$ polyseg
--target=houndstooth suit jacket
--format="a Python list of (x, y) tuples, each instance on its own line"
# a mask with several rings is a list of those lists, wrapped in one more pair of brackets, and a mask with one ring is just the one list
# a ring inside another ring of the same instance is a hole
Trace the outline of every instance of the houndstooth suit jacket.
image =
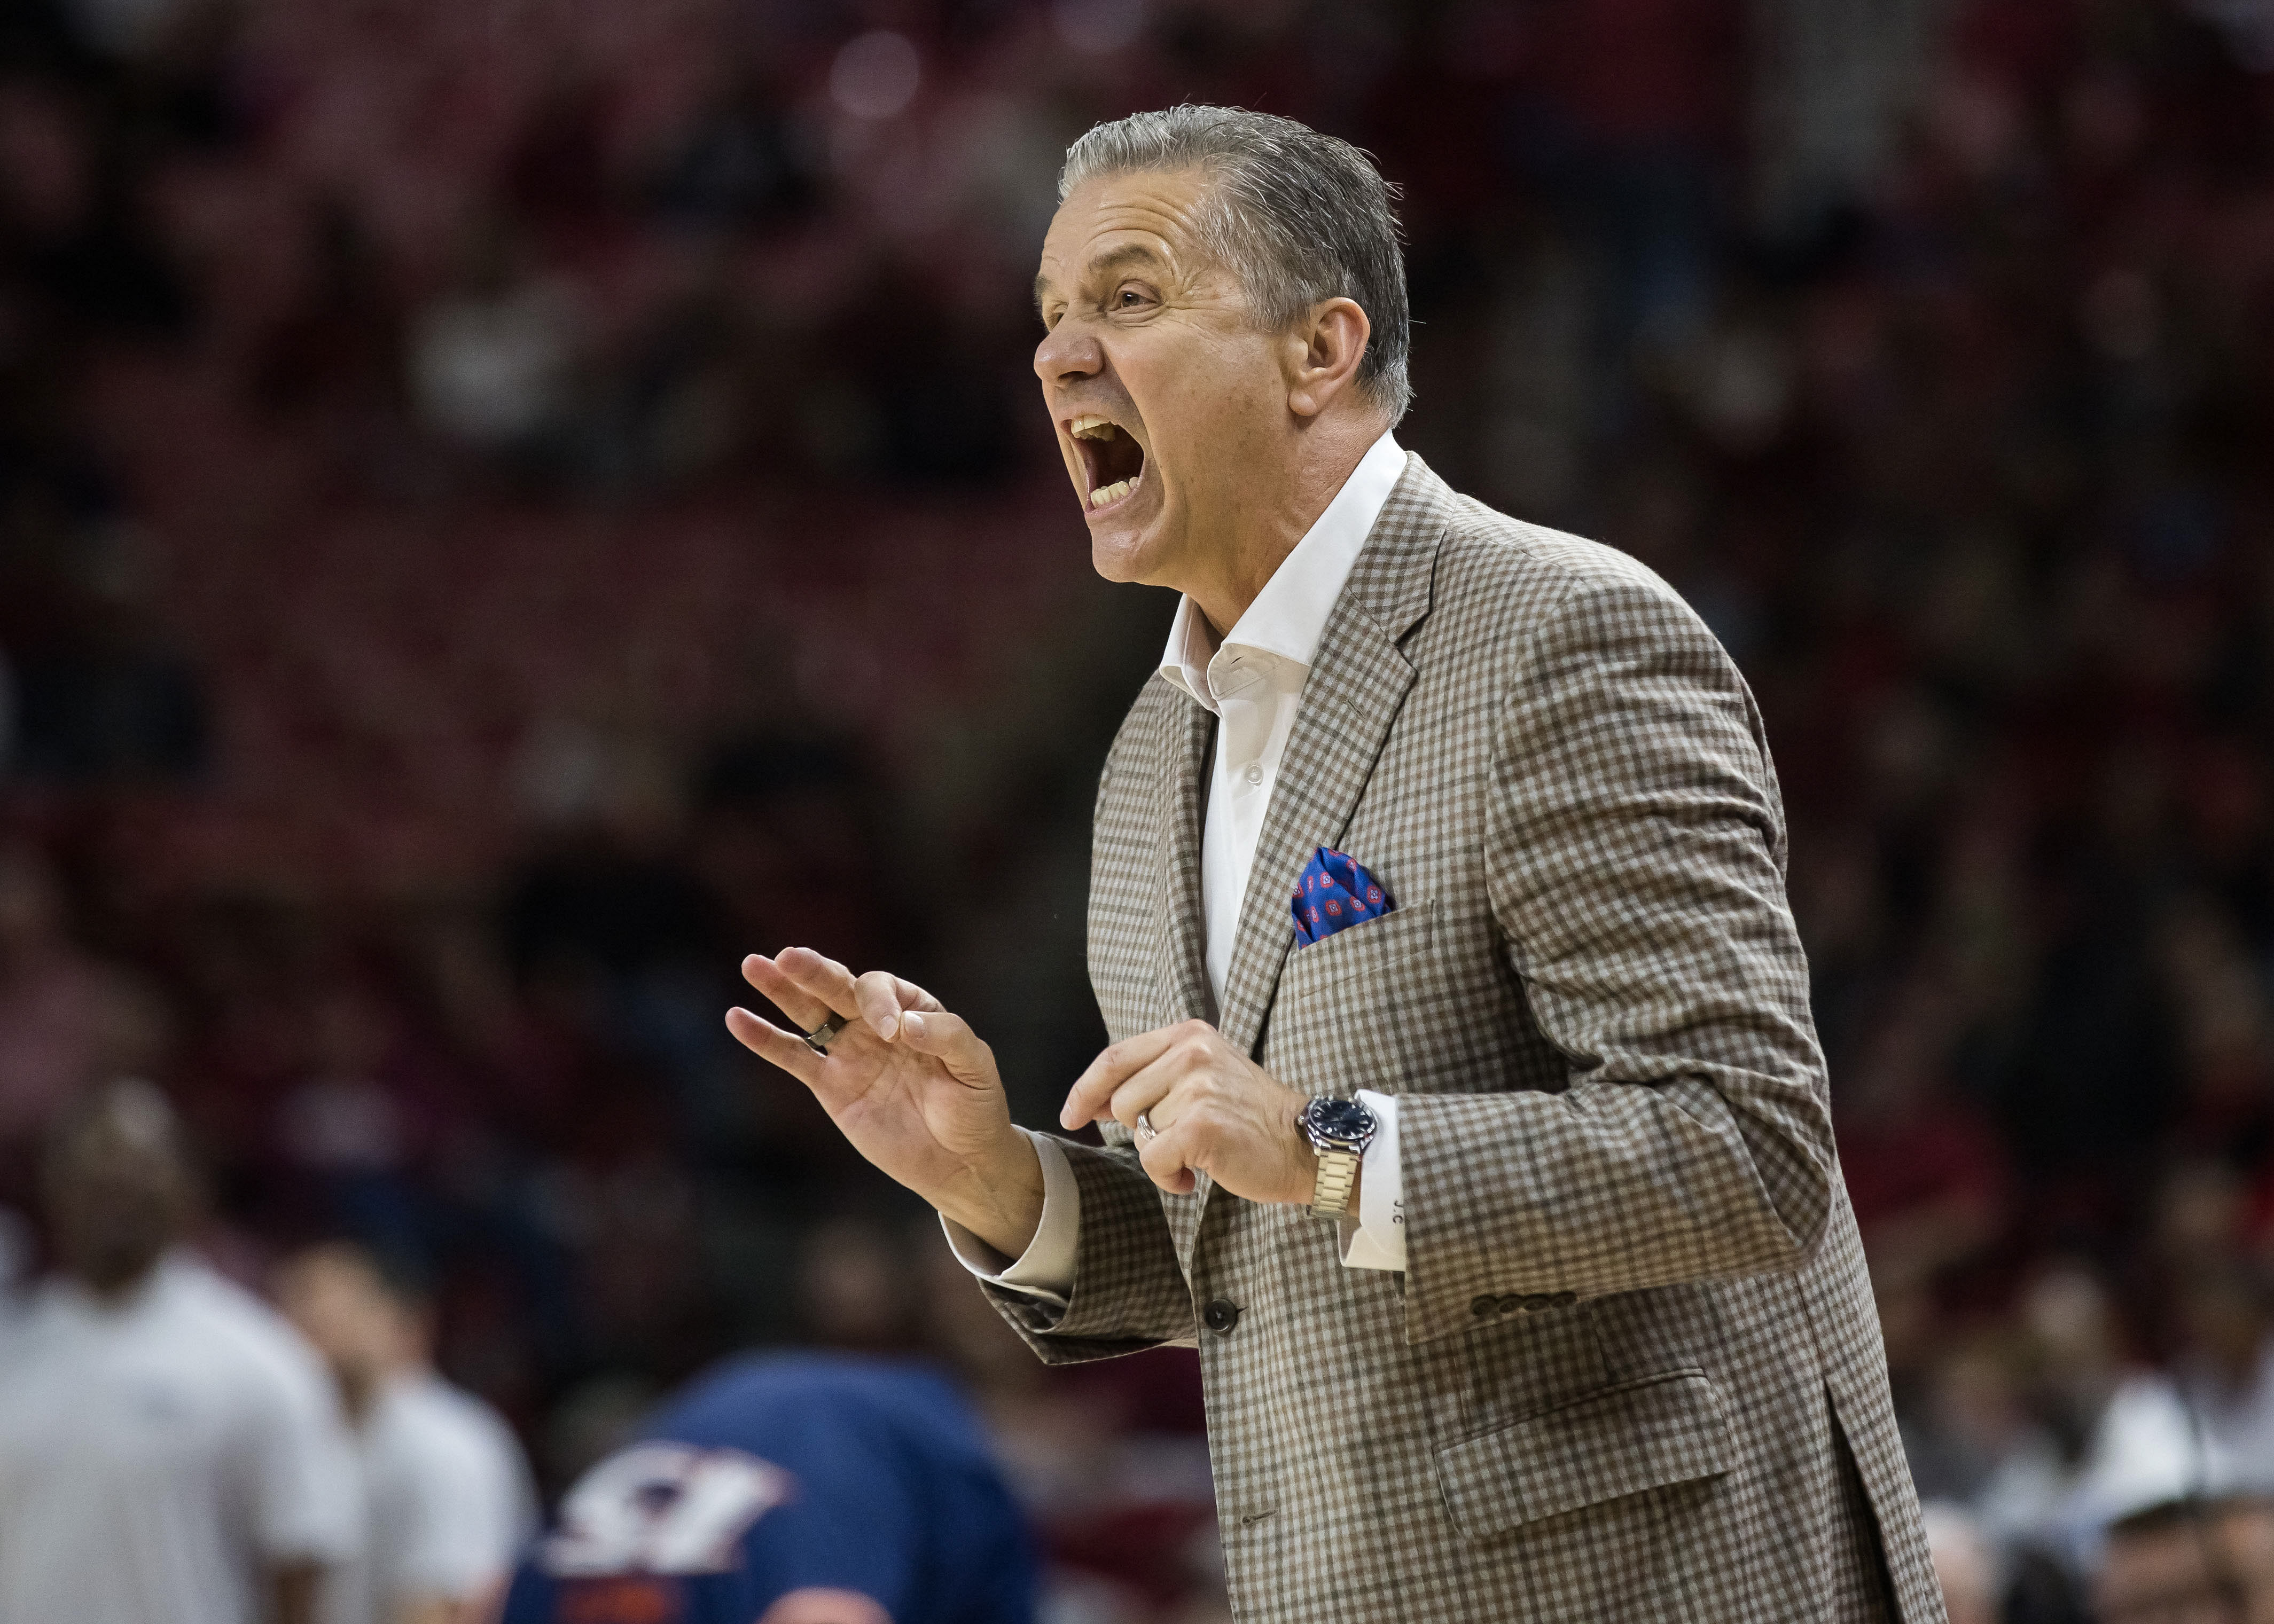
[[(1404, 1274), (1342, 1267), (1334, 1229), (1299, 1207), (1158, 1192), (1126, 1144), (1069, 1148), (1082, 1204), (1075, 1279), (1063, 1311), (990, 1287), (998, 1307), (1045, 1361), (1077, 1362), (1197, 1339), (1229, 1581), (1238, 1617), (1281, 1624), (1444, 1624), (1449, 1620), (1937, 1620), (1943, 1615), (1889, 1402), (1879, 1326), (1834, 1148), (1803, 955), (1783, 893), (1786, 839), (1776, 779), (1751, 692), (1712, 635), (1660, 578), (1610, 549), (1511, 520), (1454, 493), (1414, 457), (1389, 501), (1326, 628), (1267, 815), (1219, 1013), (1204, 973), (1199, 851), (1214, 718), (1158, 677), (1143, 688), (1111, 748), (1096, 808), (1089, 937), (1093, 984), (1115, 1039), (1199, 1016), (1290, 1086), (1344, 1096), (1363, 1086), (1398, 1094), (1408, 1264)], [(1315, 846), (1345, 849), (1385, 884), (1396, 911), (1297, 949), (1287, 901)]]

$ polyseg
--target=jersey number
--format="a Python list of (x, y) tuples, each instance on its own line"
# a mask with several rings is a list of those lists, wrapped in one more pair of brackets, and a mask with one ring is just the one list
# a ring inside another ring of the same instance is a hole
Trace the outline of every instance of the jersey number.
[(581, 1478), (564, 1500), (558, 1529), (545, 1543), (541, 1560), (546, 1571), (560, 1578), (625, 1574), (688, 1575), (729, 1572), (739, 1565), (739, 1538), (762, 1514), (790, 1499), (794, 1480), (779, 1468), (738, 1450), (651, 1441), (612, 1455)]

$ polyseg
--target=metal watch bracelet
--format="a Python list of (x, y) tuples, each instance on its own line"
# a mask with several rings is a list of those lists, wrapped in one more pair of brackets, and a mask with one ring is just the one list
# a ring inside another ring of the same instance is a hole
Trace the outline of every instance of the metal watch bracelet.
[(1318, 1153), (1319, 1164), (1311, 1207), (1314, 1214), (1321, 1218), (1338, 1220), (1347, 1215), (1351, 1197), (1361, 1163), (1361, 1155), (1354, 1151), (1321, 1149)]

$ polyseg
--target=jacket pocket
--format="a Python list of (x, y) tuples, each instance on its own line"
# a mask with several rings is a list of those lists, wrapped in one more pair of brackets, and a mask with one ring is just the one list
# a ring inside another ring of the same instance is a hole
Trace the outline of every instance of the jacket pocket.
[(1267, 1066), (1277, 1079), (1309, 1094), (1347, 1094), (1361, 1086), (1397, 1093), (1412, 1086), (1428, 1048), (1432, 1026), (1456, 1019), (1433, 946), (1435, 906), (1425, 898), (1292, 951), (1281, 974), (1269, 1019)]
[(1468, 1539), (1481, 1541), (1527, 1523), (1655, 1488), (1714, 1476), (1728, 1470), (1732, 1454), (1730, 1426), (1718, 1388), (1703, 1372), (1682, 1370), (1606, 1390), (1438, 1452), (1440, 1482), (1452, 1520)]
[(1426, 944), (1434, 912), (1434, 899), (1422, 899), (1409, 906), (1398, 906), (1310, 944), (1298, 943), (1292, 947), (1284, 976), (1299, 982), (1313, 974), (1335, 974), (1325, 967), (1344, 956), (1363, 962), (1382, 954), (1412, 951), (1413, 942), (1399, 946), (1400, 938), (1412, 936)]

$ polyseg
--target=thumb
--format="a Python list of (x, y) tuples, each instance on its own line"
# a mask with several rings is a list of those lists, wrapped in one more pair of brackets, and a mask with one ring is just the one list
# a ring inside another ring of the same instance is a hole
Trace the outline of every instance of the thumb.
[(860, 976), (855, 984), (855, 1003), (861, 1015), (880, 1038), (892, 1041), (896, 1034), (900, 1014), (900, 1003), (896, 979), (885, 972), (870, 972)]
[(978, 1039), (961, 1018), (943, 1011), (907, 1011), (898, 1018), (900, 1040), (915, 1051), (938, 1058), (960, 1080), (992, 1083), (995, 1079), (990, 1049)]

